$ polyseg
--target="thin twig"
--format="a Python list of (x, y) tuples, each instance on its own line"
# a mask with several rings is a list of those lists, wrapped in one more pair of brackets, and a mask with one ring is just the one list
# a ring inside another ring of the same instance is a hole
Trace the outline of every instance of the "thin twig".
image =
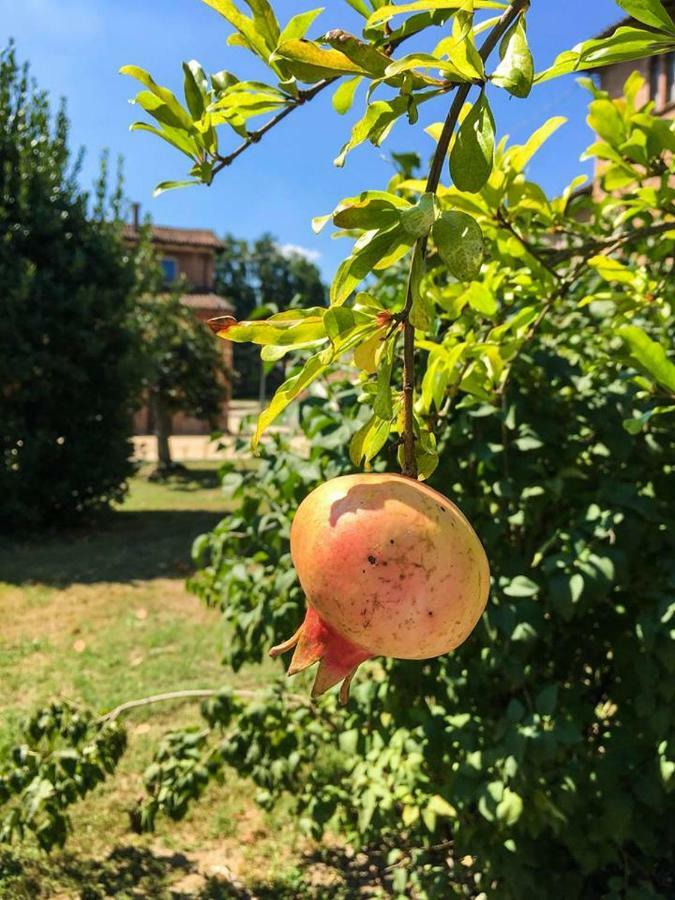
[[(264, 135), (270, 131), (296, 109), (313, 99), (326, 88), (340, 80), (343, 76), (339, 75), (334, 77), (323, 79), (307, 90), (300, 90), (296, 98), (289, 101), (288, 105), (257, 130), (249, 133), (242, 143), (234, 151), (224, 156), (218, 154), (216, 157), (217, 161), (212, 172), (214, 176), (228, 166), (250, 147), (260, 141)], [(405, 35), (389, 43), (382, 48), (384, 53), (389, 56), (412, 35)]]
[(290, 102), (284, 109), (255, 131), (249, 133), (246, 139), (232, 152), (225, 156), (217, 156), (218, 161), (213, 169), (213, 176), (228, 166), (251, 146), (259, 142), (264, 135), (271, 130), (296, 109), (310, 101), (326, 88), (338, 80), (342, 76), (337, 76), (319, 82), (310, 89), (298, 92), (298, 97)]
[(511, 233), (522, 245), (529, 254), (557, 281), (561, 279), (560, 275), (543, 256), (539, 248), (535, 247), (524, 237), (507, 216), (502, 206), (497, 211), (496, 217), (499, 224)]
[[(159, 703), (189, 699), (208, 699), (219, 695), (221, 691), (217, 689), (188, 689), (154, 695), (139, 699), (125, 702), (121, 704), (99, 718), (98, 722), (103, 723), (116, 720), (119, 716), (135, 709), (144, 707)], [(243, 689), (237, 689), (233, 693), (236, 698), (255, 700), (263, 696), (263, 692)], [(307, 699), (296, 694), (284, 694), (283, 696), (287, 699), (307, 705)]]
[[(395, 319), (404, 324), (404, 348), (403, 352), (404, 370), (403, 382), (404, 404), (404, 428), (403, 439), (404, 455), (403, 474), (412, 478), (417, 478), (417, 467), (415, 455), (414, 416), (414, 403), (415, 363), (414, 328), (409, 321), (409, 316), (413, 302), (412, 261), (411, 263), (411, 277), (409, 277), (405, 303), (403, 308)], [(436, 193), (439, 185), (443, 167), (451, 139), (458, 122), (459, 116), (473, 84), (460, 84), (445, 121), (430, 167), (425, 189), (426, 193)], [(479, 52), (482, 60), (486, 61), (501, 39), (522, 12), (529, 7), (530, 0), (513, 0), (512, 4), (505, 12), (484, 41)], [(413, 262), (418, 252), (423, 261), (426, 253), (427, 237), (419, 239), (413, 250)]]

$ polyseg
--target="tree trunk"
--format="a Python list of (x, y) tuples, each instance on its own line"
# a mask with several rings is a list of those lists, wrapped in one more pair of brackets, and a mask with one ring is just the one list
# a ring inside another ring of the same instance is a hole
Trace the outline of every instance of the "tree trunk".
[(155, 433), (157, 440), (158, 466), (159, 470), (171, 469), (173, 465), (171, 455), (169, 439), (171, 434), (171, 417), (164, 401), (160, 394), (156, 390), (153, 394), (153, 412)]

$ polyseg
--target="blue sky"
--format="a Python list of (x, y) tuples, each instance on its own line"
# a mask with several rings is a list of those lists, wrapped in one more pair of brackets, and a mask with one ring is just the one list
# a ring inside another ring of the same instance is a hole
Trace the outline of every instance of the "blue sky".
[[(335, 115), (328, 91), (289, 118), (218, 177), (213, 186), (170, 192), (153, 200), (152, 189), (158, 181), (185, 177), (184, 158), (150, 135), (127, 130), (140, 111), (126, 102), (136, 91), (136, 83), (117, 74), (119, 66), (131, 63), (147, 68), (159, 82), (179, 92), (182, 84), (181, 61), (197, 58), (209, 72), (227, 68), (241, 77), (264, 76), (244, 51), (224, 44), (230, 28), (225, 21), (198, 0), (0, 0), (0, 47), (14, 36), (20, 58), (29, 60), (37, 81), (55, 97), (67, 98), (74, 146), (85, 145), (87, 153), (82, 179), (89, 186), (96, 173), (102, 148), (125, 157), (126, 192), (159, 224), (205, 227), (251, 239), (268, 229), (282, 242), (305, 247), (314, 255), (328, 278), (346, 251), (345, 243), (311, 233), (311, 216), (329, 212), (340, 199), (364, 189), (384, 187), (391, 171), (385, 157), (389, 151), (418, 150), (426, 160), (433, 146), (421, 128), (400, 123), (381, 149), (366, 145), (351, 154), (343, 170), (331, 164), (363, 105), (362, 93), (348, 117)], [(569, 122), (535, 159), (529, 173), (551, 193), (559, 190), (577, 174), (590, 170), (578, 157), (592, 137), (585, 123), (586, 94), (570, 77), (542, 85), (524, 102), (495, 91), (495, 113), (499, 132), (519, 142), (553, 113), (567, 115)], [(594, 34), (622, 16), (614, 0), (533, 0), (528, 20), (530, 37), (538, 69), (545, 67), (557, 53)], [(337, 26), (357, 32), (361, 20), (343, 0), (325, 0), (325, 13), (316, 21), (310, 37)], [(277, 0), (275, 5), (282, 20), (316, 5), (310, 0)], [(423, 109), (424, 124), (444, 118), (447, 99), (442, 98)]]

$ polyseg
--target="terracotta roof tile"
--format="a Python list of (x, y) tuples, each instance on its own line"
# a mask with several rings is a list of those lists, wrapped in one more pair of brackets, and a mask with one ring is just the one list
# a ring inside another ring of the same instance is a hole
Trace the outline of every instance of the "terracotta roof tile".
[(230, 312), (234, 310), (234, 306), (226, 299), (214, 293), (190, 293), (182, 296), (181, 299), (183, 303), (191, 308), (207, 310)]
[[(191, 246), (217, 250), (223, 247), (222, 242), (212, 230), (169, 227), (152, 225), (151, 227), (153, 242), (160, 244)], [(133, 224), (124, 224), (123, 229), (123, 237), (129, 240), (137, 240), (137, 232)]]

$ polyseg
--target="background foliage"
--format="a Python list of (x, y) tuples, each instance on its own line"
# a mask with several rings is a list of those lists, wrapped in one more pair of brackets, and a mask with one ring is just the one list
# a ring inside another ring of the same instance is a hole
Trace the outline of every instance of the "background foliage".
[[(238, 319), (260, 318), (272, 310), (283, 311), (294, 305), (305, 304), (320, 306), (326, 303), (326, 290), (316, 265), (292, 248), (283, 249), (272, 235), (265, 234), (251, 243), (228, 234), (224, 239), (224, 250), (218, 254), (216, 266), (216, 290), (232, 302)], [(243, 345), (234, 348), (233, 390), (236, 397), (258, 397), (260, 392), (261, 362), (255, 348)], [(283, 366), (269, 367), (267, 384), (274, 390), (283, 379)]]
[(2, 287), (2, 315), (0, 319), (0, 417), (3, 425), (0, 434), (0, 528), (33, 527), (68, 519), (119, 498), (130, 470), (130, 411), (135, 382), (133, 359), (134, 341), (127, 324), (134, 281), (133, 268), (125, 261), (116, 229), (99, 216), (89, 214), (87, 196), (78, 187), (68, 149), (68, 123), (63, 110), (52, 116), (46, 96), (31, 83), (28, 71), (19, 67), (12, 46), (0, 55), (0, 283)]

